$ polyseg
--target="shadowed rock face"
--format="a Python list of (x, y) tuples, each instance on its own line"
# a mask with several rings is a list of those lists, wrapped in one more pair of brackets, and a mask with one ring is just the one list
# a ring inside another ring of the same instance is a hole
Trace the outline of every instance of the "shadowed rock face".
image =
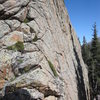
[(89, 90), (87, 70), (85, 65), (82, 59), (80, 45), (75, 32), (70, 22), (68, 14), (64, 4), (64, 0), (0, 0), (0, 96), (1, 100), (89, 100)]
[(16, 91), (12, 93), (10, 93), (4, 96), (1, 100), (32, 100), (30, 95), (27, 91), (23, 90), (19, 90), (21, 91)]

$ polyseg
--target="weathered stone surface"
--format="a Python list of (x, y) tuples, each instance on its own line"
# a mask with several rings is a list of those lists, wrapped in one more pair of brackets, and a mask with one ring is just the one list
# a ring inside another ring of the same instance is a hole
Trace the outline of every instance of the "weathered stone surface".
[(4, 10), (4, 6), (0, 4), (0, 11), (3, 11)]
[(12, 31), (16, 30), (20, 25), (20, 22), (17, 20), (6, 20), (4, 21), (8, 24)]
[(44, 99), (45, 100), (57, 100), (57, 98), (53, 96), (50, 96)]
[(39, 14), (37, 11), (37, 9), (34, 9), (34, 8), (30, 6), (28, 10), (28, 18), (33, 19), (38, 18)]
[(39, 33), (39, 29), (40, 31), (39, 27), (35, 21), (34, 20), (28, 23), (28, 24), (33, 31), (34, 32)]
[[(0, 12), (1, 16), (0, 16), (0, 19), (7, 19), (8, 17), (14, 16), (16, 13), (20, 12), (20, 14), (22, 14), (22, 15), (17, 14), (16, 16), (18, 17), (19, 16), (21, 17), (19, 19), (21, 19), (24, 18), (24, 16), (25, 14), (22, 13), (24, 11), (21, 8), (23, 7), (26, 7), (29, 2), (29, 0), (5, 0), (3, 1), (1, 0), (0, 2), (3, 3), (2, 5), (4, 6), (4, 10), (3, 10), (3, 13)], [(21, 9), (22, 11), (20, 11)], [(26, 13), (26, 12), (25, 12)]]
[(0, 3), (2, 3), (8, 0), (0, 0)]
[(36, 45), (29, 43), (25, 43), (24, 46), (26, 52), (32, 52), (39, 51), (39, 50), (36, 46)]
[(19, 20), (22, 21), (24, 21), (26, 17), (27, 13), (27, 8), (25, 7), (24, 9), (20, 9), (22, 10), (18, 12), (14, 17)]
[(0, 20), (0, 38), (2, 38), (2, 37), (10, 32), (10, 29), (8, 25), (2, 20)]
[[(75, 32), (70, 22), (63, 0), (0, 0), (0, 100), (89, 100), (89, 95), (88, 74), (87, 69), (82, 59), (81, 48)], [(17, 44), (17, 49), (15, 48)]]
[(18, 41), (22, 41), (23, 43), (23, 33), (22, 32), (14, 31), (10, 33), (3, 38), (2, 39), (3, 44), (7, 46), (11, 46), (17, 42)]
[(13, 74), (11, 66), (11, 62), (12, 56), (5, 50), (1, 50), (0, 53), (0, 91), (2, 89), (6, 82), (12, 79), (14, 75)]
[(22, 23), (21, 26), (21, 31), (25, 33), (26, 34), (30, 34), (30, 27), (24, 23)]

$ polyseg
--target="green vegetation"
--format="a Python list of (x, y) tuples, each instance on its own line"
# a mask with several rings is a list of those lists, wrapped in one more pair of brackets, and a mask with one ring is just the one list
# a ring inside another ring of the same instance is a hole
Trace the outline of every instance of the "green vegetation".
[(23, 60), (21, 59), (16, 60), (20, 63), (23, 63)]
[(36, 31), (32, 28), (30, 26), (30, 32), (32, 33), (36, 33)]
[(7, 49), (10, 50), (16, 50), (15, 46), (14, 45), (12, 46), (8, 46)]
[(26, 18), (24, 21), (24, 23), (28, 23), (29, 21), (30, 20)]
[(33, 42), (35, 42), (41, 38), (38, 38), (36, 34), (35, 35), (35, 36), (33, 40)]
[(24, 68), (20, 68), (19, 70), (21, 74), (23, 74), (27, 72), (31, 69), (31, 66), (29, 65), (25, 66)]
[(30, 66), (25, 66), (23, 70), (24, 72), (24, 73), (29, 71), (30, 70)]
[(93, 36), (91, 44), (87, 44), (85, 37), (83, 38), (82, 53), (83, 58), (84, 62), (88, 65), (88, 72), (89, 80), (90, 88), (91, 96), (91, 100), (95, 99), (93, 98), (97, 96), (97, 94), (100, 94), (100, 43), (97, 35), (96, 22), (93, 27)]
[(18, 41), (15, 45), (16, 49), (21, 52), (22, 51), (24, 50), (24, 46), (23, 42)]
[(90, 60), (91, 54), (89, 47), (89, 44), (88, 46), (85, 38), (84, 36), (83, 38), (83, 42), (82, 49), (82, 53), (83, 59), (85, 63), (88, 63), (89, 58)]
[(52, 61), (47, 60), (50, 67), (55, 77), (59, 76), (58, 75), (54, 66), (51, 62)]
[(23, 42), (19, 41), (18, 42), (11, 46), (8, 46), (7, 49), (10, 50), (16, 50), (20, 52), (23, 52), (24, 50), (24, 46)]

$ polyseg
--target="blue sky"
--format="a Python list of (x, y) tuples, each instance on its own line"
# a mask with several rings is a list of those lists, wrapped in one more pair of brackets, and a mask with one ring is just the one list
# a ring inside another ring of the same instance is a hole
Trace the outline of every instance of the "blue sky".
[(93, 34), (92, 27), (95, 21), (97, 25), (98, 36), (100, 36), (100, 0), (64, 0), (65, 2), (65, 4), (67, 8), (71, 22), (77, 34), (77, 35), (79, 38), (82, 44), (83, 36), (87, 37), (86, 38), (87, 42), (91, 41), (92, 36)]

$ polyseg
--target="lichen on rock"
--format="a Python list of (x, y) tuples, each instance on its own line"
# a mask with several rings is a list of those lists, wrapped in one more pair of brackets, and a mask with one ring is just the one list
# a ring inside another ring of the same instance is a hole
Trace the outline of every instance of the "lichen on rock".
[(64, 0), (0, 0), (0, 100), (89, 100), (89, 92), (88, 77), (88, 73), (85, 65), (82, 59), (80, 45), (75, 32), (72, 26), (66, 9), (64, 4)]

